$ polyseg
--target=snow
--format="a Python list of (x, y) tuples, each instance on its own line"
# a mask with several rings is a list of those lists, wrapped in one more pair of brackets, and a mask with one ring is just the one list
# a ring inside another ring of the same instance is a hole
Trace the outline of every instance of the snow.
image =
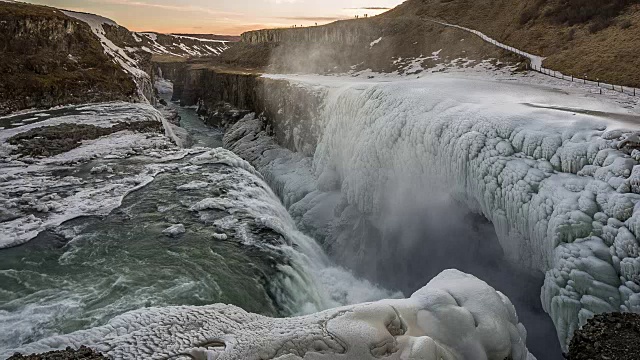
[(213, 43), (224, 44), (226, 45), (229, 41), (223, 40), (209, 39), (194, 37), (181, 35), (171, 34), (172, 37), (199, 41), (202, 42), (209, 42)]
[[(142, 33), (130, 32), (136, 42), (142, 42), (144, 37), (150, 42), (149, 46), (142, 46), (138, 48), (127, 47), (124, 49), (119, 47), (106, 37), (106, 33), (103, 25), (107, 25), (119, 27), (114, 21), (97, 15), (86, 13), (70, 11), (63, 11), (66, 15), (80, 20), (86, 23), (90, 26), (93, 33), (97, 36), (101, 43), (104, 51), (113, 61), (121, 66), (125, 72), (129, 73), (138, 86), (138, 98), (147, 100), (144, 94), (149, 94), (151, 86), (150, 76), (141, 67), (138, 60), (131, 56), (126, 52), (133, 53), (139, 50), (155, 54), (163, 54), (181, 57), (187, 56), (197, 56), (218, 55), (229, 48), (227, 41), (209, 40), (182, 36), (170, 35), (165, 35), (178, 42), (168, 48), (158, 43), (158, 34), (152, 33)], [(196, 41), (202, 46), (185, 44), (182, 40)], [(213, 48), (207, 45), (211, 45), (215, 44)]]
[(176, 190), (181, 191), (197, 190), (206, 188), (210, 185), (208, 182), (200, 181), (194, 181), (187, 184), (181, 185), (176, 188)]
[(382, 40), (382, 37), (379, 38), (375, 40), (370, 43), (370, 48), (371, 48), (377, 44)]
[(359, 360), (372, 360), (383, 356), (394, 359), (450, 360), (476, 358), (535, 360), (525, 347), (526, 333), (509, 299), (475, 277), (453, 270), (446, 270), (407, 299), (381, 301), (341, 307), (300, 317), (277, 319), (249, 313), (235, 306), (218, 304), (199, 307), (175, 307), (142, 309), (119, 316), (103, 326), (66, 335), (52, 337), (28, 345), (20, 349), (11, 349), (0, 355), (9, 356), (14, 352), (33, 353), (84, 345), (92, 347), (110, 357), (122, 359), (151, 358), (158, 356), (173, 358), (188, 354), (192, 358), (223, 359), (248, 359), (268, 357), (287, 358), (315, 357), (328, 359), (338, 357)]
[[(4, 142), (8, 139), (20, 133), (26, 132), (32, 129), (47, 126), (54, 126), (67, 123), (70, 124), (81, 124), (92, 125), (100, 127), (110, 127), (119, 122), (154, 121), (161, 122), (163, 118), (161, 114), (150, 105), (142, 103), (112, 102), (107, 103), (93, 104), (78, 107), (67, 107), (68, 111), (63, 112), (63, 114), (35, 123), (28, 124), (17, 128), (6, 129), (0, 132), (0, 142)], [(14, 115), (10, 115), (2, 119), (9, 119)], [(43, 118), (44, 116), (38, 116), (34, 115), (34, 117)], [(50, 114), (45, 115), (49, 118)]]
[(109, 127), (118, 122), (161, 121), (162, 115), (148, 104), (116, 103), (89, 105), (68, 109), (69, 113), (51, 117), (37, 123), (0, 131), (0, 154), (5, 157), (0, 178), (0, 209), (19, 215), (16, 219), (0, 223), (0, 248), (4, 248), (19, 245), (32, 239), (42, 231), (51, 228), (76, 217), (87, 215), (106, 215), (119, 206), (126, 195), (147, 185), (164, 169), (161, 158), (157, 164), (147, 164), (133, 172), (115, 171), (111, 163), (103, 163), (91, 167), (90, 177), (52, 175), (57, 171), (67, 171), (77, 164), (81, 164), (102, 159), (122, 159), (137, 155), (157, 153), (170, 160), (177, 152), (167, 138), (159, 134), (147, 134), (122, 131), (93, 140), (84, 141), (82, 145), (67, 152), (46, 158), (30, 159), (18, 159), (16, 155), (8, 155), (14, 147), (6, 143), (10, 137), (37, 127), (58, 125), (63, 123), (88, 124), (104, 127)]
[[(228, 41), (206, 39), (202, 39), (193, 37), (169, 34), (163, 35), (173, 40), (172, 45), (163, 45), (158, 42), (159, 35), (155, 33), (133, 33), (135, 36), (147, 38), (151, 47), (146, 46), (142, 47), (143, 51), (155, 54), (164, 54), (178, 57), (193, 56), (199, 56), (218, 55), (229, 48)], [(186, 43), (182, 40), (189, 40), (189, 44)], [(191, 44), (195, 41), (198, 44)]]
[(107, 25), (119, 27), (114, 21), (97, 15), (85, 13), (69, 11), (62, 11), (65, 15), (82, 21), (88, 24), (91, 28), (93, 33), (97, 36), (101, 43), (105, 53), (117, 63), (127, 72), (131, 75), (138, 86), (140, 98), (145, 99), (144, 94), (145, 84), (150, 83), (150, 78), (148, 74), (138, 67), (138, 61), (132, 58), (121, 48), (116, 45), (105, 36), (105, 32), (103, 25)]
[(455, 25), (431, 19), (426, 20), (442, 25), (456, 28), (475, 34), (483, 40), (504, 49), (518, 54), (529, 59), (531, 63), (531, 65), (537, 68), (541, 68), (543, 62), (545, 58), (525, 52), (515, 48), (499, 42), (492, 38), (479, 31), (457, 25)]
[(585, 92), (584, 86), (558, 89), (558, 82), (549, 82), (541, 76), (510, 76), (506, 79), (455, 74), (429, 74), (419, 79), (399, 78), (367, 79), (350, 77), (266, 75), (324, 95), (324, 109), (321, 117), (315, 121), (317, 147), (312, 159), (278, 147), (263, 131), (259, 121), (248, 117), (231, 128), (225, 136), (225, 146), (253, 162), (282, 198), (301, 228), (312, 234), (326, 234), (340, 217), (322, 220), (312, 214), (323, 206), (352, 205), (365, 215), (381, 212), (386, 190), (398, 182), (418, 193), (442, 185), (459, 201), (491, 220), (507, 257), (513, 262), (547, 274), (541, 297), (543, 306), (553, 319), (562, 345), (566, 346), (574, 330), (592, 314), (609, 309), (620, 311), (639, 311), (638, 238), (640, 234), (640, 166), (636, 147), (639, 113), (636, 103)]

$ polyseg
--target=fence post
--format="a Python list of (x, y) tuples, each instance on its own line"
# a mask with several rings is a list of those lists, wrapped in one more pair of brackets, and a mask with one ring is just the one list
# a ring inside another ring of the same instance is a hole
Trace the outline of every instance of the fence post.
[(633, 92), (633, 96), (636, 96), (636, 90), (634, 87)]
[(571, 80), (573, 83), (574, 79), (574, 77), (572, 74), (571, 76)]

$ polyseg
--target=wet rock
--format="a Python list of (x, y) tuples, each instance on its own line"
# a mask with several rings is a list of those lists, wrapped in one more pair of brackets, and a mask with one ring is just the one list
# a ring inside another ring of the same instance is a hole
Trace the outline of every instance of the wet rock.
[(95, 351), (90, 348), (82, 346), (79, 349), (75, 350), (70, 347), (68, 347), (64, 350), (53, 351), (45, 353), (39, 354), (24, 355), (17, 353), (10, 357), (8, 360), (92, 360), (109, 359), (100, 353)]

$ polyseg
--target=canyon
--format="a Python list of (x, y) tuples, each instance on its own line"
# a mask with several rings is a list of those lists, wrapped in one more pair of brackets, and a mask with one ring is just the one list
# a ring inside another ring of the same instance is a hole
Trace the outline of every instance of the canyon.
[[(91, 50), (116, 76), (103, 85), (92, 80), (97, 98), (81, 88), (61, 93), (45, 89), (44, 102), (20, 103), (0, 95), (8, 115), (0, 117), (0, 220), (3, 292), (0, 298), (0, 320), (7, 331), (0, 338), (1, 356), (87, 346), (112, 358), (177, 358), (370, 359), (377, 357), (435, 359), (558, 359), (569, 350), (573, 334), (601, 313), (640, 312), (639, 214), (640, 188), (640, 98), (588, 83), (570, 82), (529, 71), (530, 59), (497, 47), (470, 33), (429, 20), (443, 18), (447, 3), (434, 11), (430, 2), (410, 1), (373, 19), (342, 21), (319, 27), (261, 30), (244, 33), (236, 43), (203, 37), (132, 32), (101, 16), (37, 8), (53, 20), (15, 20), (12, 26), (33, 41), (51, 43), (41, 33), (90, 38)], [(45, 50), (75, 57), (90, 56), (73, 41), (65, 40), (66, 47)], [(462, 14), (457, 23), (495, 34)], [(549, 47), (549, 63), (564, 67)], [(49, 75), (48, 71), (28, 69), (29, 76)], [(13, 14), (27, 5), (10, 4)], [(92, 69), (76, 68), (86, 79)], [(523, 49), (543, 54), (526, 42)], [(67, 74), (69, 64), (57, 63)]]

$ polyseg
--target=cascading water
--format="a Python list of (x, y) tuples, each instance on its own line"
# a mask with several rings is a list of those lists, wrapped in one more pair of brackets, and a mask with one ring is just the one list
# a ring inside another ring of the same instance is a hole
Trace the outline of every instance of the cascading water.
[[(204, 126), (193, 109), (177, 109), (183, 117), (181, 124), (193, 136), (195, 149), (185, 150), (186, 156), (160, 162), (153, 156), (142, 156), (125, 159), (101, 159), (61, 171), (55, 176), (83, 179), (108, 178), (116, 174), (133, 173), (150, 164), (163, 169), (149, 184), (125, 197), (120, 207), (103, 217), (80, 217), (45, 231), (24, 245), (2, 250), (0, 271), (0, 349), (10, 349), (49, 336), (102, 325), (115, 316), (131, 310), (154, 306), (182, 305), (235, 304), (249, 311), (272, 316), (287, 316), (312, 312), (341, 305), (388, 298), (391, 294), (355, 277), (343, 269), (332, 265), (320, 247), (310, 238), (297, 231), (293, 221), (278, 199), (252, 167), (225, 149), (210, 149), (221, 141), (222, 131)], [(175, 224), (183, 225), (186, 233), (172, 237), (165, 235), (162, 231)]]

